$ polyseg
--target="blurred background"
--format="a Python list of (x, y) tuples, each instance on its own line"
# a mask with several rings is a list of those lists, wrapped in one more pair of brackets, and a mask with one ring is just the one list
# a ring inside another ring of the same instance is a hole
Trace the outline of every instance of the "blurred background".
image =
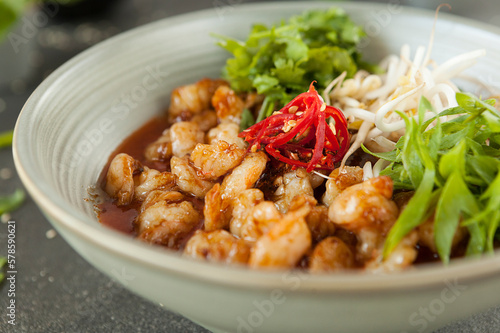
[[(0, 256), (6, 256), (7, 220), (16, 220), (16, 232), (18, 267), (16, 298), (18, 309), (15, 327), (8, 325), (4, 310), (7, 305), (7, 283), (0, 284), (0, 332), (148, 332), (152, 331), (175, 332), (206, 332), (205, 330), (176, 314), (169, 312), (134, 295), (122, 288), (118, 283), (101, 274), (79, 257), (51, 227), (30, 198), (26, 198), (19, 209), (1, 216), (0, 233)], [(256, 2), (249, 0), (62, 0), (58, 2), (34, 2), (26, 0), (0, 0), (0, 133), (13, 129), (18, 115), (23, 105), (40, 82), (68, 59), (97, 43), (122, 32), (150, 22), (179, 14), (202, 9), (214, 10), (214, 15), (226, 14), (243, 3)], [(500, 2), (488, 0), (456, 1), (450, 0), (452, 14), (467, 17), (500, 27)], [(493, 309), (444, 328), (437, 332), (500, 332), (500, 309)], [(22, 186), (15, 172), (11, 151), (8, 147), (0, 150), (0, 196), (9, 195)], [(433, 0), (388, 1), (393, 4), (422, 7), (433, 10), (443, 1)]]

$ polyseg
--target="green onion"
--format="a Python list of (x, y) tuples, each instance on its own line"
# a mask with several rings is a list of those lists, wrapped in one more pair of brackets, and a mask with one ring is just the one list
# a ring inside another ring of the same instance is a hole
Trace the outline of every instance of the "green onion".
[[(388, 255), (408, 233), (421, 224), (434, 214), (434, 237), (439, 256), (444, 263), (448, 263), (451, 254), (454, 235), (459, 226), (467, 227), (470, 235), (466, 255), (476, 255), (487, 251), (492, 253), (495, 240), (500, 238), (500, 113), (493, 107), (495, 100), (481, 100), (471, 94), (457, 93), (458, 106), (445, 110), (431, 119), (424, 122), (423, 113), (427, 110), (432, 110), (429, 102), (424, 98), (420, 101), (418, 112), (419, 121), (397, 112), (406, 121), (406, 132), (397, 143), (393, 151), (386, 153), (371, 153), (375, 156), (387, 160), (391, 164), (380, 173), (389, 176), (393, 179), (395, 189), (415, 190), (415, 193), (388, 234), (384, 248), (384, 256)], [(439, 118), (448, 115), (455, 115), (454, 119), (440, 123)], [(432, 122), (436, 123), (433, 128), (428, 128)], [(364, 147), (365, 152), (370, 152)]]

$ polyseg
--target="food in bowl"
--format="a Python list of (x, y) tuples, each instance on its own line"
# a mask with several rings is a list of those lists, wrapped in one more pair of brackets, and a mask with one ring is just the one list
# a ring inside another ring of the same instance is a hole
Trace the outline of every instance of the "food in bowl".
[[(483, 100), (462, 92), (450, 80), (475, 62), (485, 51), (479, 50), (460, 55), (432, 69), (429, 48), (417, 48), (412, 61), (408, 46), (403, 46), (399, 57), (390, 55), (379, 64), (382, 74), (367, 71), (375, 68), (362, 63), (357, 54), (349, 61), (346, 52), (337, 45), (317, 47), (312, 37), (325, 37), (312, 31), (336, 16), (346, 19), (338, 9), (325, 12), (309, 12), (290, 20), (292, 24), (269, 29), (257, 25), (246, 43), (224, 39), (222, 45), (237, 56), (227, 62), (224, 79), (206, 79), (174, 89), (167, 115), (154, 119), (131, 136), (116, 150), (103, 174), (103, 187), (110, 199), (98, 208), (101, 222), (125, 230), (143, 240), (182, 252), (185, 256), (258, 268), (290, 269), (299, 268), (317, 273), (353, 269), (375, 272), (398, 271), (419, 263), (490, 251), (495, 247), (500, 215), (497, 210), (500, 186), (500, 117), (493, 99)], [(341, 54), (346, 68), (330, 66), (327, 74), (307, 61), (313, 56), (333, 54), (332, 63), (339, 63), (335, 48)], [(323, 43), (343, 43), (341, 36), (330, 31)], [(303, 82), (312, 72), (319, 82), (304, 87)], [(272, 68), (259, 66), (267, 61)], [(302, 83), (303, 92), (296, 94)]]

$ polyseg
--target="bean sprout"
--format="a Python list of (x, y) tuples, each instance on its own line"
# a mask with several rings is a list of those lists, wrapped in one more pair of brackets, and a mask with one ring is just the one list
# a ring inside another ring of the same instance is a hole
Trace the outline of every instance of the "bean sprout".
[(417, 120), (417, 113), (419, 102), (423, 96), (432, 104), (432, 110), (427, 110), (423, 119), (428, 120), (444, 109), (457, 106), (456, 94), (459, 90), (450, 80), (457, 78), (465, 70), (475, 64), (478, 58), (485, 55), (485, 50), (477, 50), (464, 53), (451, 58), (439, 65), (431, 59), (431, 53), (434, 41), (435, 30), (438, 12), (444, 6), (450, 7), (447, 3), (437, 7), (435, 19), (427, 47), (423, 46), (417, 47), (412, 58), (410, 46), (406, 44), (402, 46), (399, 55), (390, 55), (381, 60), (380, 67), (386, 70), (385, 74), (370, 74), (363, 70), (358, 71), (352, 78), (346, 79), (346, 72), (343, 73), (330, 83), (323, 93), (324, 99), (329, 104), (343, 110), (351, 130), (358, 130), (351, 138), (351, 147), (343, 158), (341, 166), (345, 164), (346, 160), (363, 144), (376, 143), (378, 150), (389, 151), (394, 148), (395, 143), (405, 131), (405, 122), (395, 111), (399, 111)]
[(377, 143), (380, 147), (386, 151), (392, 151), (395, 147), (396, 143), (383, 136), (378, 136), (374, 138), (373, 137), (373, 141)]
[(373, 175), (374, 177), (378, 177), (383, 169), (389, 165), (389, 162), (381, 159), (379, 159), (374, 165), (372, 169)]
[(373, 172), (372, 166), (371, 162), (366, 162), (363, 167), (363, 181), (365, 181), (374, 177)]

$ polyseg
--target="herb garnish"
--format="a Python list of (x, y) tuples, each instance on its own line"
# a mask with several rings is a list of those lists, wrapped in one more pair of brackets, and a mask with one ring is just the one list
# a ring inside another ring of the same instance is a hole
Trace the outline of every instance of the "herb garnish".
[(271, 115), (273, 110), (281, 108), (287, 102), (307, 89), (312, 80), (316, 80), (318, 89), (323, 89), (336, 77), (345, 71), (350, 77), (361, 67), (366, 66), (361, 60), (361, 54), (356, 50), (356, 46), (364, 35), (362, 28), (354, 23), (341, 8), (331, 8), (327, 11), (313, 10), (290, 18), (288, 23), (283, 22), (279, 25), (275, 25), (269, 28), (261, 24), (254, 25), (246, 41), (242, 42), (228, 37), (218, 36), (220, 46), (233, 54), (233, 58), (228, 59), (222, 75), (230, 81), (232, 89), (238, 92), (256, 91), (266, 96), (256, 120), (258, 122)]
[[(380, 173), (389, 176), (394, 180), (395, 188), (415, 190), (415, 193), (391, 230), (385, 243), (384, 254), (388, 255), (407, 233), (434, 214), (435, 243), (440, 257), (445, 264), (449, 261), (454, 233), (459, 225), (467, 227), (470, 235), (466, 255), (472, 255), (493, 251), (494, 241), (500, 222), (500, 112), (494, 108), (495, 99), (481, 100), (471, 94), (457, 93), (456, 98), (459, 106), (445, 110), (431, 119), (423, 121), (425, 110), (432, 110), (429, 101), (422, 97), (419, 109), (419, 121), (399, 113), (406, 123), (406, 134), (399, 139), (393, 152), (372, 154), (392, 163)], [(446, 122), (439, 121), (442, 116), (455, 116)], [(435, 123), (435, 127), (429, 128), (430, 123)], [(366, 152), (370, 153), (364, 146)]]

